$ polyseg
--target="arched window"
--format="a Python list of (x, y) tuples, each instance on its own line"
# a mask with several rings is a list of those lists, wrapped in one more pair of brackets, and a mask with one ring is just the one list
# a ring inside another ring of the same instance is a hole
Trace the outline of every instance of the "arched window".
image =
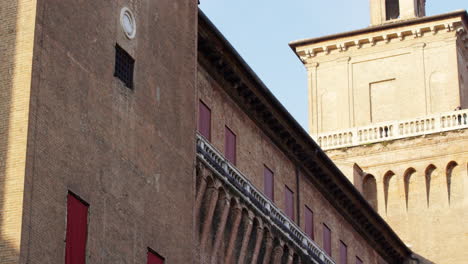
[(425, 177), (426, 195), (427, 207), (429, 207), (430, 197), (431, 186), (431, 182), (433, 174), (436, 169), (436, 167), (432, 164), (431, 164), (426, 168), (425, 173)]
[(395, 173), (392, 171), (388, 171), (384, 176), (383, 178), (384, 180), (384, 192), (385, 206), (386, 212), (388, 209), (389, 200), (389, 196), (390, 180), (394, 177)]
[(452, 193), (452, 188), (453, 176), (452, 178), (453, 171), (458, 164), (454, 161), (450, 161), (452, 162), (449, 162), (446, 168), (446, 179), (447, 185), (448, 201), (450, 205)]
[(390, 20), (399, 18), (400, 16), (399, 0), (387, 0), (385, 1), (386, 15), (386, 20)]
[(374, 176), (370, 174), (367, 174), (364, 179), (363, 182), (363, 195), (365, 198), (373, 208), (377, 211), (378, 207), (377, 198), (377, 187), (376, 180)]
[[(416, 171), (414, 168), (409, 168), (405, 171), (404, 176), (404, 181), (405, 193), (406, 209), (408, 210), (409, 195), (411, 178)], [(415, 199), (414, 195), (412, 195), (412, 199)], [(413, 192), (415, 191), (413, 190), (412, 190)]]

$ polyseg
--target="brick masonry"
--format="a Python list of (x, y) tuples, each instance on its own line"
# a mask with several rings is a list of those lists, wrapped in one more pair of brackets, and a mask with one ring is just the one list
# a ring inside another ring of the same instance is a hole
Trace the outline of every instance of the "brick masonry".
[(0, 102), (0, 263), (18, 263), (21, 240), (26, 153), (31, 80), (33, 48), (33, 42), (35, 27), (36, 1), (27, 0), (5, 1), (0, 9), (0, 23)]
[[(87, 263), (117, 262), (122, 263), (144, 263), (148, 246), (154, 249), (170, 263), (190, 263), (193, 252), (192, 206), (194, 189), (195, 117), (195, 90), (197, 5), (196, 1), (143, 1), (37, 1), (37, 11), (35, 1), (9, 1), (1, 10), (1, 18), (7, 13), (8, 23), (2, 23), (2, 56), (12, 60), (1, 65), (2, 118), (0, 135), (2, 171), (0, 178), (1, 236), (0, 253), (1, 263), (63, 263), (65, 250), (66, 198), (69, 189), (90, 203), (87, 249)], [(136, 59), (134, 90), (129, 90), (113, 76), (114, 64), (114, 47), (117, 42)], [(126, 5), (136, 14), (137, 34), (134, 40), (127, 39), (122, 32), (119, 19), (120, 9)], [(8, 41), (3, 41), (3, 35), (8, 35)]]

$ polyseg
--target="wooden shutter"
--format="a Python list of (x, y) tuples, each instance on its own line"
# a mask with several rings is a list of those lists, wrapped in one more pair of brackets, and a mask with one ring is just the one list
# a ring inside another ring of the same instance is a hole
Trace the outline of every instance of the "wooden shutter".
[(340, 241), (340, 264), (347, 264), (347, 245), (342, 241)]
[(323, 228), (323, 247), (326, 253), (330, 256), (332, 256), (331, 247), (331, 231), (324, 223)]
[(363, 264), (363, 262), (360, 258), (356, 256), (356, 264)]
[(294, 194), (286, 185), (285, 187), (285, 198), (286, 210), (286, 214), (290, 219), (294, 221), (295, 220), (294, 215)]
[(314, 240), (314, 226), (313, 213), (306, 205), (305, 207), (304, 213), (305, 215), (305, 231), (308, 236), (313, 240)]
[(272, 201), (274, 201), (274, 175), (272, 171), (268, 168), (265, 165), (264, 170), (264, 194)]
[(157, 254), (149, 250), (147, 254), (147, 264), (164, 264), (164, 259)]
[(206, 139), (211, 140), (211, 110), (201, 101), (199, 101), (199, 116), (198, 129), (201, 135), (203, 135)]
[(69, 192), (67, 199), (67, 220), (66, 239), (66, 243), (65, 264), (85, 264), (86, 256), (87, 225), (88, 204), (82, 201), (75, 196)]
[(236, 136), (226, 125), (225, 130), (225, 155), (228, 161), (229, 161), (235, 165), (236, 165)]

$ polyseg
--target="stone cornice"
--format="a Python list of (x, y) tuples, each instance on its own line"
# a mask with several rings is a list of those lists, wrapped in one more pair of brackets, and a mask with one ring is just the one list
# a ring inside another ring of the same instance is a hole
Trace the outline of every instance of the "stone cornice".
[(257, 125), (303, 172), (329, 202), (368, 242), (389, 263), (402, 263), (411, 256), (412, 252), (404, 244), (383, 219), (373, 209), (336, 166), (272, 94), (241, 57), (204, 14), (200, 10), (199, 21), (198, 44), (198, 62), (220, 85)]
[(402, 27), (434, 21), (444, 19), (455, 18), (460, 17), (466, 27), (468, 23), (468, 15), (465, 10), (460, 10), (448, 13), (432, 16), (418, 18), (389, 23), (377, 26), (373, 26), (357, 30), (335, 34), (325, 36), (321, 37), (299, 40), (290, 42), (289, 45), (292, 49), (302, 46), (323, 42), (330, 40), (338, 39), (353, 36), (375, 32), (382, 31), (395, 28)]
[(296, 53), (303, 63), (312, 58), (322, 55), (328, 55), (336, 51), (344, 53), (352, 49), (360, 49), (366, 47), (370, 48), (382, 43), (388, 44), (395, 40), (404, 41), (409, 39), (422, 38), (429, 36), (440, 34), (441, 31), (448, 32), (454, 32), (466, 40), (467, 31), (462, 22), (456, 22), (434, 24), (430, 26), (426, 25), (416, 25), (409, 28), (399, 28), (391, 32), (385, 31), (377, 32), (373, 32), (370, 37), (368, 34), (358, 35), (353, 39), (348, 38), (344, 40), (328, 41), (325, 43), (316, 43), (302, 47), (296, 47)]

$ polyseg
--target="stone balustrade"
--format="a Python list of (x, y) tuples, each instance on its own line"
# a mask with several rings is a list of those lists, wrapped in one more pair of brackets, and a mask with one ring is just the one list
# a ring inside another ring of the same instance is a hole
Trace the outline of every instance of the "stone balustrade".
[(314, 263), (335, 264), (335, 262), (312, 240), (271, 201), (249, 181), (247, 177), (243, 174), (232, 164), (214, 147), (202, 136), (197, 133), (197, 149), (198, 157), (200, 158), (215, 170), (219, 181), (230, 186), (230, 189), (234, 189), (238, 194), (237, 194), (244, 202), (249, 203), (252, 207), (257, 209), (257, 213), (262, 216), (263, 221), (275, 226), (277, 230), (283, 233), (283, 237), (288, 238), (289, 242), (302, 250), (302, 254)]
[(379, 123), (367, 126), (359, 127), (319, 134), (316, 138), (319, 145), (325, 150), (349, 147), (372, 143), (424, 135), (460, 129), (468, 128), (468, 109), (461, 110), (431, 115), (419, 118)]

